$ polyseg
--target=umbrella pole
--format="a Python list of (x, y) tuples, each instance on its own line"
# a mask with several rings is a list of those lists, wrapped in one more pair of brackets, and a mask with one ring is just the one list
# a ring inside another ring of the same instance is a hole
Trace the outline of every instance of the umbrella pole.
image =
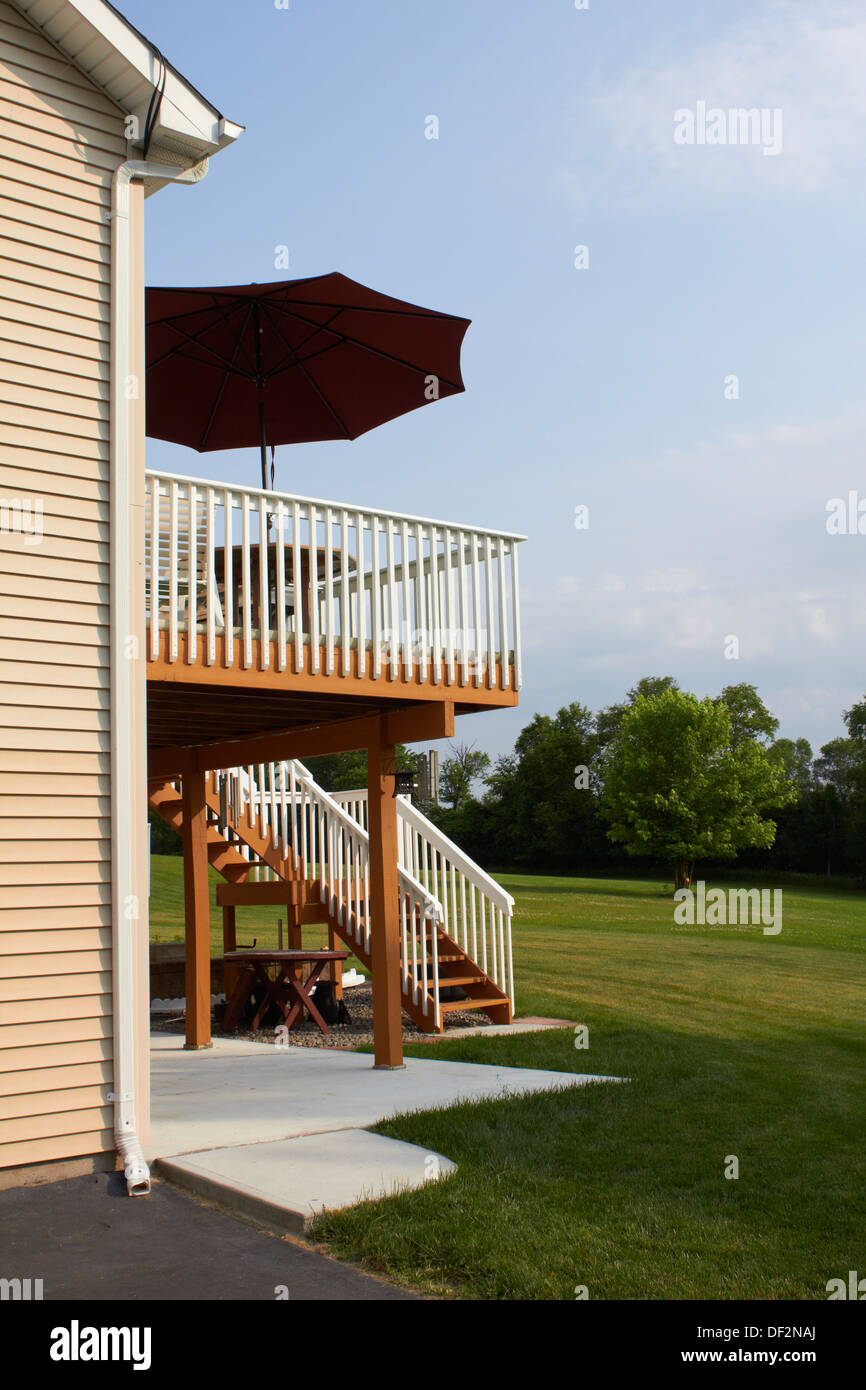
[(258, 394), (258, 408), (260, 443), (262, 478), (262, 489), (267, 491), (268, 487), (266, 454), (267, 448), (264, 399), (263, 389), (264, 381), (262, 365), (260, 312), (257, 300), (253, 305), (254, 327), (254, 339)]
[(265, 422), (264, 402), (260, 398), (259, 405), (260, 448), (261, 458), (262, 482), (262, 490), (268, 490), (267, 463), (267, 448)]

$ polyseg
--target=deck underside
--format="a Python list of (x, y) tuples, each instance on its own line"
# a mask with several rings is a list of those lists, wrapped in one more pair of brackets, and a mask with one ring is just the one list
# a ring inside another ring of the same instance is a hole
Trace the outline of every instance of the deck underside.
[(331, 724), (388, 713), (419, 704), (435, 705), (453, 701), (455, 715), (517, 705), (518, 697), (510, 667), (507, 671), (508, 688), (503, 688), (501, 668), (497, 665), (490, 683), (460, 684), (459, 676), (449, 685), (447, 669), (437, 674), (431, 662), (424, 673), (417, 665), (409, 671), (400, 663), (395, 679), (389, 665), (377, 678), (357, 668), (357, 656), (353, 652), (353, 669), (344, 675), (340, 666), (329, 675), (324, 667), (314, 673), (309, 659), (300, 670), (276, 669), (272, 661), (264, 666), (257, 645), (249, 668), (227, 667), (218, 660), (209, 666), (201, 649), (192, 661), (183, 649), (177, 661), (167, 661), (162, 654), (147, 665), (148, 709), (148, 742), (151, 749), (237, 740), (321, 724)]

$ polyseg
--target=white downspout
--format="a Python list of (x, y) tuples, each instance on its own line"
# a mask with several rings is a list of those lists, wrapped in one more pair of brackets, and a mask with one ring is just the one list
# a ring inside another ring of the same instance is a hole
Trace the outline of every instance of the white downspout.
[(200, 164), (193, 170), (130, 159), (116, 168), (112, 183), (111, 243), (110, 511), (111, 783), (113, 1037), (114, 1049), (114, 1089), (108, 1096), (114, 1104), (115, 1144), (122, 1158), (128, 1193), (136, 1197), (150, 1193), (150, 1174), (137, 1132), (135, 1112), (134, 954), (133, 937), (141, 905), (134, 860), (134, 826), (143, 809), (130, 803), (128, 793), (135, 788), (133, 735), (135, 710), (134, 663), (126, 642), (132, 635), (132, 599), (135, 561), (128, 540), (133, 493), (130, 471), (130, 411), (126, 393), (131, 361), (130, 324), (131, 261), (129, 212), (131, 180), (146, 177), (194, 182), (202, 177)]

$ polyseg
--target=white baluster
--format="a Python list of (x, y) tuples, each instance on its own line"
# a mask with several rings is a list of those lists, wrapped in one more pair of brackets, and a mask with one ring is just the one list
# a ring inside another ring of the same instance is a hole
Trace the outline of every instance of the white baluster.
[(282, 501), (278, 499), (276, 513), (275, 563), (276, 571), (276, 630), (277, 652), (277, 669), (282, 672), (286, 669), (287, 660), (285, 566), (285, 513)]
[(175, 664), (178, 656), (178, 499), (179, 491), (178, 484), (173, 481), (170, 486), (169, 574), (169, 661)]
[(317, 508), (311, 503), (310, 508), (310, 547), (309, 570), (309, 603), (311, 627), (311, 669), (313, 674), (318, 674), (320, 670), (320, 633), (319, 620), (320, 616), (318, 586)]
[(326, 653), (326, 675), (333, 675), (335, 667), (334, 626), (335, 622), (334, 609), (333, 541), (332, 526), (332, 510), (328, 506), (325, 511), (325, 604), (327, 644)]
[(485, 575), (487, 621), (488, 653), (488, 671), (487, 688), (492, 689), (496, 687), (496, 637), (494, 607), (494, 595), (491, 540), (490, 535), (485, 535), (484, 542)]
[(265, 670), (270, 667), (270, 619), (268, 517), (268, 502), (264, 495), (259, 496), (259, 621), (260, 669)]
[(225, 526), (224, 549), (224, 612), (225, 634), (225, 658), (227, 667), (231, 668), (234, 664), (234, 646), (235, 602), (233, 564), (233, 539), (234, 503), (231, 491), (226, 489), (224, 495)]
[(146, 481), (150, 491), (151, 513), (150, 562), (149, 588), (150, 596), (150, 649), (151, 659), (156, 660), (159, 655), (159, 592), (160, 534), (160, 499), (161, 489), (159, 479), (154, 478)]
[(404, 670), (404, 682), (410, 682), (414, 676), (414, 665), (412, 649), (412, 617), (414, 606), (410, 600), (411, 584), (409, 550), (409, 535), (408, 522), (404, 519), (401, 523), (401, 576), (402, 610), (401, 651)]
[(383, 585), (381, 579), (381, 570), (379, 536), (379, 518), (374, 513), (371, 517), (371, 599), (373, 674), (373, 679), (378, 680), (381, 676), (382, 663), (381, 658), (382, 632)]
[(351, 608), (349, 588), (349, 547), (348, 543), (349, 517), (347, 510), (342, 509), (340, 514), (341, 548), (340, 562), (341, 566), (341, 590), (340, 617), (342, 660), (342, 674), (347, 677), (351, 672), (351, 645), (352, 637)]
[(206, 538), (207, 550), (205, 584), (206, 588), (206, 622), (207, 644), (207, 665), (213, 666), (216, 659), (216, 619), (215, 602), (217, 595), (215, 564), (215, 493), (213, 488), (209, 487), (206, 492), (206, 511), (207, 525)]
[[(428, 641), (426, 601), (426, 579), (424, 551), (424, 532), (420, 522), (416, 524), (414, 534), (416, 551), (414, 595), (415, 599), (415, 629), (420, 635), (420, 650), (417, 654), (418, 659), (419, 679), (421, 683), (426, 683), (428, 678)], [(410, 640), (414, 639), (414, 633), (411, 633)]]
[[(292, 505), (292, 564), (293, 586), (293, 610), (295, 641), (295, 673), (300, 672), (303, 668), (304, 630), (303, 623), (303, 594), (301, 582), (300, 510), (299, 503), (295, 501)], [(310, 551), (310, 565), (315, 568), (315, 552)]]
[(187, 664), (195, 664), (197, 656), (198, 565), (197, 487), (191, 483), (188, 487), (188, 536), (187, 559), (188, 563), (187, 586)]
[(250, 496), (245, 492), (242, 497), (242, 620), (244, 651), (244, 668), (249, 669), (252, 664), (251, 586), (250, 541)]

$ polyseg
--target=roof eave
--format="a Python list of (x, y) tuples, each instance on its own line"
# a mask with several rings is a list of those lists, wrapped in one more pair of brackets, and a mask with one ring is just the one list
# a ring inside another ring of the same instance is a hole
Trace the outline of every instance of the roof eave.
[(136, 116), (142, 130), (152, 94), (165, 64), (165, 88), (158, 121), (152, 135), (152, 146), (172, 150), (176, 157), (193, 165), (226, 147), (243, 133), (243, 127), (226, 119), (214, 105), (206, 100), (108, 0), (10, 0), (19, 11), (69, 60), (114, 102), (124, 114)]

